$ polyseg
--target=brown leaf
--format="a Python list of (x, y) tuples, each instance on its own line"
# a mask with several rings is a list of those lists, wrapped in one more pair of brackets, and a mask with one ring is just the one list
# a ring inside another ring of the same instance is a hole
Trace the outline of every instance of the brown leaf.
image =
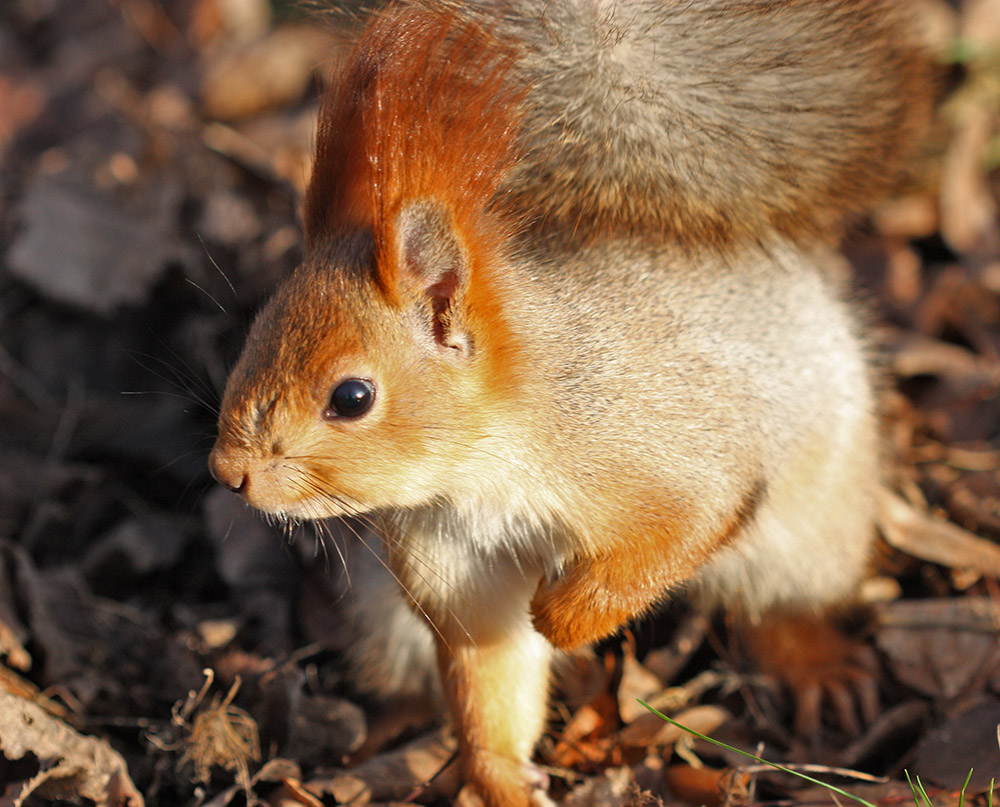
[[(559, 740), (549, 756), (552, 764), (562, 767), (569, 767), (590, 763), (600, 763), (606, 758), (608, 751), (608, 742), (602, 741), (609, 733), (609, 724), (614, 725), (613, 718), (607, 714), (609, 709), (587, 704), (577, 710), (560, 735)], [(594, 703), (601, 704), (600, 697)]]
[(31, 79), (20, 81), (11, 76), (0, 73), (0, 108), (5, 112), (0, 118), (0, 157), (1, 159), (7, 146), (18, 133), (20, 129), (28, 124), (41, 112), (47, 99), (45, 90), (39, 81)]
[(1000, 769), (1000, 750), (994, 740), (1000, 720), (1000, 700), (990, 698), (977, 703), (926, 734), (918, 745), (912, 767), (924, 781), (955, 790), (962, 788), (971, 769), (972, 773), (967, 793), (971, 796), (989, 789), (990, 781)]
[(998, 619), (996, 604), (985, 598), (964, 597), (951, 600), (926, 600), (889, 603), (878, 608), (880, 626), (876, 638), (879, 649), (886, 655), (890, 669), (898, 679), (917, 690), (938, 699), (950, 699), (984, 688), (1000, 660), (1000, 651), (996, 639)]
[[(853, 784), (846, 788), (853, 795), (870, 803), (888, 805), (914, 805), (913, 792), (905, 781), (894, 780), (883, 784)], [(821, 786), (815, 786), (804, 789), (796, 789), (795, 794), (795, 803), (812, 807), (843, 807), (847, 802), (840, 796)], [(944, 798), (945, 794), (931, 791), (933, 807), (955, 807), (957, 800), (952, 793), (951, 798)]]
[(619, 714), (623, 723), (628, 724), (643, 714), (649, 714), (648, 710), (638, 703), (637, 699), (649, 701), (652, 696), (663, 689), (663, 683), (657, 676), (643, 666), (635, 657), (634, 653), (626, 652), (623, 661), (621, 677), (617, 693)]
[(373, 801), (404, 800), (419, 791), (421, 801), (437, 799), (453, 799), (459, 788), (459, 770), (454, 761), (454, 741), (443, 741), (439, 735), (427, 734), (391, 752), (374, 757), (354, 768), (340, 772), (330, 777), (314, 779), (306, 783), (309, 791), (318, 795), (331, 794), (342, 804), (363, 805)]
[(563, 807), (627, 807), (632, 804), (635, 796), (631, 771), (627, 768), (614, 768), (605, 771), (603, 776), (591, 778), (575, 788), (562, 802)]
[(8, 785), (6, 795), (12, 798), (11, 807), (21, 807), (29, 795), (68, 800), (90, 799), (99, 807), (144, 807), (143, 799), (129, 778), (124, 760), (106, 741), (83, 735), (46, 712), (37, 704), (0, 690), (0, 752), (7, 761), (15, 762), (30, 755), (38, 760), (39, 772), (19, 785)]
[(272, 800), (283, 806), (300, 805), (304, 807), (323, 807), (322, 801), (309, 791), (297, 780), (286, 779), (283, 783), (284, 793), (279, 794), (278, 798), (272, 798)]
[(883, 488), (879, 497), (879, 526), (888, 543), (900, 550), (918, 558), (961, 570), (970, 570), (992, 577), (1000, 577), (1000, 546), (980, 538), (956, 525), (933, 517), (919, 511), (902, 498)]
[(678, 798), (691, 804), (712, 807), (728, 802), (730, 794), (735, 791), (743, 794), (745, 799), (750, 776), (743, 774), (736, 774), (730, 769), (714, 769), (706, 767), (696, 768), (686, 764), (669, 765), (665, 773), (666, 782), (672, 793)]
[(32, 184), (21, 204), (20, 213), (23, 229), (10, 248), (8, 266), (9, 272), (51, 299), (108, 316), (120, 305), (144, 303), (169, 262), (183, 260), (186, 250), (175, 241), (173, 227), (182, 189), (175, 182), (164, 179), (134, 190), (129, 199), (94, 189), (82, 181), (43, 175)]
[[(54, 620), (51, 606), (58, 596), (48, 580), (40, 575), (29, 555), (21, 546), (7, 541), (0, 541), (0, 652), (7, 654), (8, 666), (24, 671), (31, 669), (34, 676), (40, 676), (43, 684), (76, 671), (78, 667), (71, 644), (66, 634)], [(32, 668), (32, 660), (21, 643), (30, 640), (31, 644), (44, 660), (44, 666)]]
[(708, 632), (711, 620), (706, 614), (691, 610), (681, 618), (667, 646), (653, 649), (644, 657), (643, 665), (664, 684), (671, 684), (679, 673), (689, 662), (702, 645)]
[(284, 753), (304, 764), (313, 762), (328, 764), (358, 750), (367, 739), (367, 724), (364, 713), (358, 706), (345, 699), (321, 695), (302, 695), (297, 701), (295, 712), (289, 717), (292, 724), (292, 737)]
[[(621, 732), (620, 739), (624, 745), (635, 747), (655, 746), (659, 747), (670, 746), (688, 733), (644, 709), (646, 714), (638, 718)], [(725, 708), (713, 705), (702, 705), (687, 709), (671, 716), (675, 720), (688, 728), (705, 735), (710, 735), (720, 726), (731, 720), (732, 716)]]
[(317, 67), (329, 59), (334, 44), (321, 28), (313, 26), (290, 25), (278, 29), (253, 42), (243, 43), (221, 55), (208, 65), (202, 86), (202, 104), (207, 117), (224, 120), (245, 118), (288, 105), (302, 97)]
[(980, 363), (972, 352), (966, 348), (912, 332), (894, 333), (895, 339), (891, 349), (893, 371), (898, 378), (907, 378), (919, 375), (940, 375), (948, 377), (959, 377), (972, 375), (981, 371)]

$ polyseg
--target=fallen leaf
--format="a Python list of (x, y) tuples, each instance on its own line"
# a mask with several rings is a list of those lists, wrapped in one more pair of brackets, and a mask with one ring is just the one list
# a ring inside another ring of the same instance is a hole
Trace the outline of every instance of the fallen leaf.
[(175, 242), (173, 228), (180, 199), (180, 188), (173, 182), (162, 180), (143, 188), (139, 198), (127, 199), (96, 190), (81, 181), (73, 181), (57, 176), (41, 176), (33, 182), (19, 208), (23, 229), (10, 248), (8, 266), (10, 273), (53, 300), (108, 316), (120, 306), (142, 304), (171, 261), (181, 261), (185, 251)]
[(715, 769), (707, 767), (697, 768), (687, 764), (670, 765), (665, 772), (666, 782), (671, 792), (678, 798), (690, 804), (711, 807), (731, 802), (735, 794), (742, 794), (742, 799), (736, 796), (736, 802), (746, 801), (750, 777), (746, 774), (741, 774), (731, 769)]
[(604, 771), (602, 776), (590, 778), (584, 783), (576, 787), (562, 802), (562, 807), (625, 807), (634, 804), (637, 796), (631, 771), (627, 768), (615, 768)]
[(970, 570), (992, 577), (1000, 577), (1000, 546), (980, 538), (956, 525), (933, 517), (919, 511), (903, 499), (883, 488), (879, 496), (878, 524), (888, 543), (900, 550), (916, 557), (956, 569)]
[(891, 347), (892, 369), (898, 378), (907, 378), (920, 375), (938, 375), (952, 377), (959, 377), (981, 372), (980, 363), (974, 353), (966, 348), (916, 333), (894, 333), (894, 341)]
[(250, 117), (297, 101), (304, 95), (318, 67), (330, 59), (335, 44), (329, 35), (315, 26), (289, 25), (276, 29), (257, 41), (243, 43), (221, 54), (207, 66), (201, 89), (203, 107), (207, 117), (227, 121)]
[(1000, 661), (1000, 645), (997, 641), (998, 614), (996, 604), (985, 598), (962, 597), (948, 600), (934, 599), (888, 603), (876, 608), (879, 626), (876, 636), (877, 647), (885, 654), (890, 669), (899, 680), (925, 694), (940, 700), (951, 699), (985, 687)]
[(451, 740), (444, 741), (438, 734), (426, 734), (395, 750), (372, 758), (352, 769), (342, 771), (330, 777), (313, 779), (306, 783), (308, 790), (316, 795), (332, 794), (340, 804), (364, 805), (372, 801), (405, 800), (418, 793), (422, 802), (437, 799), (453, 799), (459, 788), (459, 769), (455, 761), (455, 743)]
[(648, 710), (638, 703), (637, 699), (649, 701), (653, 695), (660, 692), (663, 688), (663, 682), (636, 659), (633, 652), (626, 652), (623, 660), (621, 678), (617, 693), (619, 714), (623, 723), (628, 724), (641, 715), (649, 714)]
[[(688, 733), (645, 709), (645, 715), (638, 718), (621, 732), (619, 736), (622, 743), (627, 746), (640, 747), (655, 746), (660, 747), (671, 746)], [(732, 715), (723, 707), (712, 705), (702, 705), (687, 709), (670, 716), (679, 723), (694, 731), (709, 736), (720, 726), (732, 719)]]
[(13, 807), (21, 807), (31, 795), (77, 802), (87, 798), (100, 807), (144, 807), (143, 799), (129, 778), (124, 760), (106, 741), (81, 734), (34, 703), (0, 690), (0, 752), (8, 762), (17, 762), (30, 756), (37, 760), (38, 772), (20, 784), (8, 783), (6, 793)]
[(989, 789), (990, 783), (1000, 769), (1000, 750), (993, 741), (1000, 723), (1000, 700), (991, 698), (976, 703), (930, 731), (921, 740), (916, 749), (912, 769), (920, 774), (921, 780), (954, 790), (961, 789), (971, 771), (967, 795), (971, 797)]
[(607, 756), (609, 748), (606, 738), (609, 733), (609, 721), (613, 721), (613, 717), (608, 714), (607, 702), (602, 705), (602, 700), (611, 701), (609, 697), (603, 696), (595, 700), (594, 704), (586, 704), (577, 710), (559, 735), (559, 739), (549, 756), (551, 764), (567, 768), (583, 764), (595, 764), (603, 762)]

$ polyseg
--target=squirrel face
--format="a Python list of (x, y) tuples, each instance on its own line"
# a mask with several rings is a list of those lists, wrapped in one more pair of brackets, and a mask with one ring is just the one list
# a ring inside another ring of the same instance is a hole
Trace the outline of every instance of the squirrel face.
[[(400, 215), (394, 257), (380, 256), (369, 231), (340, 237), (311, 250), (311, 256), (289, 277), (256, 319), (243, 352), (228, 381), (221, 408), (219, 436), (208, 463), (215, 478), (259, 509), (280, 517), (311, 519), (356, 514), (382, 508), (414, 507), (447, 497), (459, 478), (465, 486), (488, 476), (479, 444), (497, 413), (487, 411), (482, 402), (498, 400), (498, 378), (489, 359), (489, 340), (476, 337), (480, 331), (467, 298), (469, 262), (447, 217), (428, 205), (418, 205)], [(397, 256), (400, 266), (396, 273), (385, 269)]]

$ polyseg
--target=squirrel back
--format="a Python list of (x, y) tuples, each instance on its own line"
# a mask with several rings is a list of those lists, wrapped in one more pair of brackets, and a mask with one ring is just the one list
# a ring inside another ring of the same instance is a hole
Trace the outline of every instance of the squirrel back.
[(314, 176), (307, 200), (307, 235), (318, 231), (329, 219), (372, 204), (367, 188), (382, 194), (401, 164), (411, 178), (426, 166), (425, 187), (409, 189), (428, 196), (451, 195), (455, 209), (484, 210), (484, 196), (516, 222), (586, 237), (620, 234), (710, 247), (777, 234), (797, 241), (837, 235), (845, 217), (861, 211), (898, 182), (926, 128), (933, 94), (931, 68), (903, 4), (889, 0), (705, 0), (701, 2), (582, 0), (541, 4), (518, 0), (472, 6), (415, 0), (382, 14), (367, 30), (322, 109)]

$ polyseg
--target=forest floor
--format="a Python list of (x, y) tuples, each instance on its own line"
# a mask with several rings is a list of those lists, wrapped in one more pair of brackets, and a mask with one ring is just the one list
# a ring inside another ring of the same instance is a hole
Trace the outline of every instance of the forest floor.
[[(351, 595), (336, 555), (307, 527), (289, 541), (212, 483), (206, 469), (218, 397), (255, 310), (302, 254), (298, 207), (309, 169), (318, 93), (339, 46), (334, 26), (249, 0), (3, 0), (0, 17), (0, 804), (294, 805), (449, 802), (458, 786), (450, 740), (436, 728), (431, 703), (375, 703), (346, 679), (341, 654), (352, 635), (342, 607)], [(689, 613), (681, 602), (564, 666), (549, 725), (535, 758), (550, 778), (552, 798), (565, 805), (832, 803), (835, 797), (665, 725), (635, 704), (640, 696), (692, 728), (778, 763), (813, 763), (812, 774), (879, 804), (913, 803), (903, 770), (920, 777), (935, 805), (954, 804), (971, 768), (966, 799), (982, 798), (1000, 772), (1000, 193), (1000, 2), (937, 3), (927, 0), (928, 29), (952, 59), (951, 87), (924, 170), (905, 195), (879, 208), (846, 243), (889, 380), (881, 394), (893, 470), (884, 503), (877, 573), (863, 591), (870, 615), (861, 628), (878, 658), (879, 715), (852, 737), (831, 726), (808, 749), (793, 740), (789, 700), (773, 683), (749, 671), (719, 623)]]

